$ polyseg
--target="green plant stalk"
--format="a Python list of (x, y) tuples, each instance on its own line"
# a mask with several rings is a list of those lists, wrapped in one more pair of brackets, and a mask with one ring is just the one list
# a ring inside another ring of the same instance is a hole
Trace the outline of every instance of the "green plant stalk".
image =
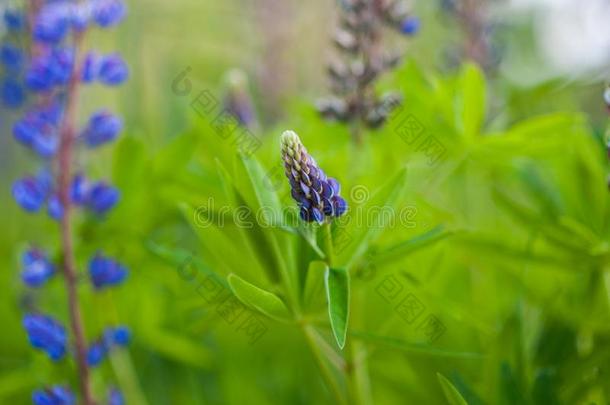
[[(372, 403), (370, 388), (370, 379), (368, 374), (367, 357), (367, 353), (365, 345), (361, 342), (348, 338), (346, 342), (346, 354), (347, 358), (346, 365), (346, 373), (351, 400), (350, 403), (358, 405), (367, 405)], [(363, 306), (362, 292), (359, 293), (352, 289), (352, 304), (355, 308), (351, 311), (352, 315), (352, 327), (360, 328), (359, 323), (360, 319), (354, 317), (354, 314), (361, 314)]]
[[(323, 379), (330, 390), (337, 404), (346, 404), (342, 391), (335, 376), (327, 364), (325, 356), (316, 340), (316, 333), (314, 327), (305, 322), (301, 324), (301, 328), (311, 351), (321, 372)], [(322, 226), (323, 238), (323, 251), (329, 268), (333, 261), (333, 251), (331, 227), (330, 223), (326, 223)], [(337, 369), (343, 371), (343, 366)]]
[[(350, 341), (352, 340), (347, 338), (345, 354), (346, 352), (345, 372), (351, 399), (350, 403), (359, 404), (370, 404), (370, 384), (368, 374), (364, 360), (359, 359), (366, 359), (366, 348), (360, 343)], [(331, 223), (325, 223), (322, 227), (324, 233), (323, 236), (324, 242), (323, 246), (328, 266), (332, 267), (334, 260), (334, 247), (332, 239)], [(352, 299), (352, 302), (358, 302), (358, 299)]]
[(327, 263), (329, 267), (332, 267), (334, 262), (334, 250), (332, 238), (331, 223), (325, 223), (321, 228), (324, 234), (322, 235), (323, 239), (323, 250), (325, 254)]
[(333, 395), (335, 399), (335, 403), (342, 405), (346, 403), (341, 390), (334, 375), (328, 366), (316, 340), (314, 327), (307, 324), (302, 324), (302, 330), (316, 362), (322, 374), (323, 379)]

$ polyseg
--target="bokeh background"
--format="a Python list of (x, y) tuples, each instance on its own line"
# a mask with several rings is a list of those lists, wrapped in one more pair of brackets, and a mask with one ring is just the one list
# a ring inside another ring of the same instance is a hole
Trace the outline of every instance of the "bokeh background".
[[(411, 39), (388, 34), (387, 43), (407, 52), (402, 65), (383, 79), (378, 88), (400, 90), (406, 111), (447, 149), (446, 157), (434, 164), (400, 137), (395, 120), (368, 135), (364, 148), (353, 147), (346, 127), (319, 119), (313, 107), (316, 99), (328, 93), (325, 62), (336, 52), (330, 42), (339, 6), (330, 0), (129, 1), (129, 17), (118, 29), (89, 36), (88, 44), (105, 51), (119, 50), (129, 62), (132, 77), (119, 91), (93, 87), (82, 94), (82, 118), (102, 102), (123, 115), (127, 127), (119, 143), (78, 163), (99, 177), (109, 177), (122, 191), (121, 205), (104, 221), (82, 216), (77, 232), (77, 258), (82, 267), (96, 247), (122, 259), (130, 269), (129, 281), (118, 290), (95, 296), (84, 283), (80, 292), (91, 337), (110, 320), (128, 324), (133, 332), (133, 344), (93, 373), (97, 390), (109, 379), (117, 382), (132, 404), (290, 404), (333, 403), (299, 329), (265, 319), (266, 333), (254, 343), (200, 296), (198, 279), (188, 280), (180, 271), (187, 262), (225, 276), (230, 271), (248, 274), (256, 260), (236, 242), (203, 231), (184, 210), (184, 205), (199, 206), (223, 193), (216, 162), (230, 162), (235, 148), (215, 133), (209, 118), (197, 114), (189, 104), (204, 89), (221, 101), (227, 93), (229, 71), (240, 68), (248, 81), (245, 88), (254, 103), (262, 146), (255, 155), (268, 171), (278, 164), (278, 135), (285, 129), (295, 129), (323, 168), (341, 180), (351, 206), (359, 205), (349, 191), (360, 185), (371, 195), (402, 167), (408, 166), (406, 191), (396, 202), (396, 208), (413, 207), (410, 226), (387, 227), (370, 246), (371, 252), (393, 246), (423, 234), (438, 240), (370, 266), (352, 285), (363, 301), (348, 337), (365, 344), (372, 404), (447, 403), (436, 373), (447, 377), (470, 404), (605, 404), (610, 402), (610, 211), (606, 179), (608, 170), (604, 137), (609, 114), (601, 96), (610, 73), (610, 6), (602, 0), (542, 0), (480, 1), (478, 6), (485, 29), (477, 39), (455, 11), (452, 1), (415, 1), (412, 8), (421, 21), (421, 31)], [(10, 196), (10, 185), (22, 173), (35, 170), (34, 159), (13, 140), (10, 129), (17, 113), (2, 107), (0, 114), (0, 281), (0, 404), (29, 404), (31, 390), (49, 381), (75, 382), (73, 364), (56, 365), (29, 347), (20, 321), (25, 310), (38, 305), (67, 320), (63, 284), (57, 279), (43, 292), (27, 291), (19, 281), (19, 256), (29, 241), (52, 250), (58, 247), (57, 225), (43, 215), (33, 216), (21, 212)], [(419, 302), (444, 325), (443, 333), (432, 341), (402, 317), (386, 295), (388, 277)], [(483, 40), (487, 51), (479, 60), (471, 61), (464, 51), (475, 40)], [(192, 90), (187, 96), (175, 91), (175, 80), (185, 71)], [(319, 323), (321, 334), (332, 344), (327, 324)], [(232, 255), (230, 263), (219, 263), (218, 253)], [(463, 131), (467, 120), (474, 120), (473, 132)], [(0, 8), (18, 3), (4, 0)]]

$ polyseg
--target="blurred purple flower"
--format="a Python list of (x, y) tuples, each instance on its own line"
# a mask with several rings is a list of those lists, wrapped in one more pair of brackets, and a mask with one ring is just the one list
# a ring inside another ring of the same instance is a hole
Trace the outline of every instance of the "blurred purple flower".
[(70, 27), (70, 12), (71, 10), (68, 3), (62, 2), (52, 2), (44, 5), (39, 12), (34, 23), (33, 32), (33, 36), (35, 40), (45, 43), (50, 43), (54, 44), (60, 42), (66, 35)]
[(55, 268), (44, 252), (38, 249), (30, 249), (23, 253), (21, 262), (22, 266), (21, 279), (28, 287), (39, 287), (45, 283), (48, 279), (52, 277), (55, 272)]
[(85, 203), (87, 198), (88, 190), (88, 183), (84, 175), (79, 173), (80, 174), (75, 175), (72, 181), (70, 190), (71, 198), (70, 196), (72, 202), (77, 205), (81, 205)]
[(86, 204), (89, 209), (98, 214), (104, 214), (114, 207), (117, 203), (119, 201), (120, 195), (119, 191), (115, 188), (101, 181), (94, 184), (91, 188), (88, 195)]
[(47, 196), (45, 188), (37, 178), (31, 176), (19, 180), (14, 183), (12, 189), (12, 194), (16, 202), (27, 212), (38, 212), (45, 202)]
[(44, 351), (52, 360), (57, 361), (61, 359), (66, 354), (67, 337), (66, 330), (59, 322), (48, 316), (37, 314), (27, 314), (23, 320), (23, 325), (27, 333), (31, 345), (36, 348)]
[(409, 35), (414, 35), (418, 33), (421, 24), (419, 18), (412, 16), (407, 16), (402, 22), (400, 26), (400, 30), (402, 34)]
[(95, 341), (89, 348), (87, 352), (87, 364), (93, 367), (99, 365), (103, 360), (106, 356), (108, 352), (108, 348), (103, 341)]
[(107, 85), (118, 85), (124, 82), (129, 77), (129, 71), (126, 63), (119, 54), (111, 54), (102, 58), (100, 62), (98, 76), (99, 81)]
[(122, 392), (115, 388), (110, 390), (108, 397), (108, 405), (124, 405), (125, 401)]
[(32, 400), (35, 405), (76, 405), (76, 400), (75, 396), (68, 388), (61, 386), (54, 386), (47, 389), (34, 391), (32, 395)]
[(81, 69), (81, 78), (82, 82), (87, 83), (91, 83), (97, 78), (99, 70), (98, 55), (94, 52), (88, 52), (84, 58)]
[(113, 259), (102, 255), (101, 253), (97, 253), (89, 262), (89, 274), (93, 284), (96, 289), (102, 289), (106, 287), (120, 285), (127, 276), (127, 269), (122, 265)]
[(54, 192), (49, 198), (47, 202), (47, 212), (50, 217), (58, 221), (62, 219), (64, 211), (63, 205), (62, 205), (58, 194)]
[(14, 79), (10, 78), (5, 78), (0, 85), (0, 95), (3, 105), (9, 108), (18, 108), (22, 106), (25, 100), (25, 92), (21, 84)]
[(93, 19), (100, 27), (107, 28), (118, 24), (126, 16), (126, 6), (122, 0), (98, 0), (93, 2)]
[(8, 70), (17, 71), (22, 67), (24, 60), (24, 55), (22, 50), (16, 46), (9, 43), (4, 43), (0, 48), (0, 61)]
[(9, 30), (14, 32), (22, 30), (25, 25), (25, 19), (22, 13), (17, 10), (7, 9), (4, 12), (3, 19), (6, 26)]
[(89, 147), (96, 147), (114, 140), (118, 134), (122, 130), (123, 124), (121, 119), (105, 110), (102, 110), (92, 115), (87, 126), (84, 131), (83, 136), (86, 143)]

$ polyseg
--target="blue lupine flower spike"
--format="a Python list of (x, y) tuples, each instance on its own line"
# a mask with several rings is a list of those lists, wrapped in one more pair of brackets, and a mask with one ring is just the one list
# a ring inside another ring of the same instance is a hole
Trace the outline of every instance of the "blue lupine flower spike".
[[(125, 17), (127, 10), (124, 0), (38, 0), (35, 7), (24, 7), (18, 11), (0, 5), (0, 28), (11, 42), (0, 42), (0, 107), (20, 108), (25, 105), (26, 109), (20, 119), (12, 124), (12, 132), (16, 141), (43, 159), (42, 169), (36, 174), (24, 176), (13, 183), (11, 190), (14, 201), (27, 212), (35, 213), (45, 209), (50, 217), (58, 221), (65, 217), (68, 207), (60, 196), (68, 192), (71, 205), (102, 217), (120, 201), (120, 190), (102, 181), (92, 182), (82, 173), (76, 173), (67, 185), (58, 181), (74, 171), (73, 150), (79, 146), (97, 147), (114, 141), (123, 129), (123, 120), (103, 108), (93, 114), (78, 135), (79, 142), (60, 149), (63, 127), (76, 127), (77, 113), (66, 117), (63, 112), (78, 103), (66, 88), (69, 83), (76, 85), (98, 82), (110, 86), (122, 84), (129, 76), (129, 66), (118, 53), (100, 55), (94, 50), (88, 51), (76, 45), (75, 39), (87, 30), (96, 26), (102, 28), (114, 27)], [(123, 326), (106, 328), (100, 337), (88, 344), (84, 333), (68, 336), (69, 331), (56, 319), (39, 313), (26, 314), (22, 322), (30, 344), (56, 362), (68, 356), (69, 338), (73, 339), (75, 360), (78, 365), (82, 403), (89, 405), (100, 403), (94, 400), (86, 368), (101, 363), (111, 349), (126, 346), (130, 339), (130, 330)], [(21, 260), (21, 278), (26, 287), (39, 288), (46, 284), (57, 271), (47, 254), (39, 249), (32, 248), (23, 253)], [(122, 283), (127, 276), (127, 269), (115, 260), (98, 254), (89, 262), (89, 276), (96, 291)], [(34, 405), (76, 405), (76, 396), (67, 386), (55, 385), (38, 389), (31, 394)], [(67, 290), (75, 287), (76, 275), (68, 265), (65, 278)], [(120, 391), (113, 391), (107, 400), (110, 405), (120, 405), (124, 402)], [(61, 252), (63, 256), (74, 259), (74, 251), (66, 241), (61, 242)], [(71, 317), (72, 330), (82, 329), (80, 317)], [(69, 309), (78, 311), (81, 304), (79, 300), (69, 299)], [(15, 35), (22, 30), (27, 38)], [(68, 165), (57, 165), (58, 159)], [(83, 52), (83, 60), (76, 59)], [(62, 229), (66, 226), (65, 222), (60, 222)]]
[(290, 182), (292, 196), (300, 207), (300, 216), (304, 221), (322, 223), (327, 219), (340, 216), (347, 210), (347, 204), (340, 194), (340, 185), (335, 179), (327, 177), (323, 170), (319, 168), (313, 157), (310, 156), (296, 133), (292, 131), (285, 131), (281, 137), (281, 153), (286, 175)]

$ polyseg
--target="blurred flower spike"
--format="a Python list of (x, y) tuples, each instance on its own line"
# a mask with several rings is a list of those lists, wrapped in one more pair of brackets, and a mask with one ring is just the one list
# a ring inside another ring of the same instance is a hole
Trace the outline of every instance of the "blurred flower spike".
[[(113, 87), (124, 83), (129, 77), (128, 65), (119, 53), (99, 54), (92, 50), (82, 49), (86, 32), (95, 27), (106, 29), (118, 25), (128, 13), (124, 0), (37, 0), (22, 10), (5, 9), (3, 17), (7, 30), (0, 47), (0, 64), (6, 77), (0, 77), (0, 103), (11, 108), (26, 107), (20, 118), (13, 122), (12, 130), (14, 139), (42, 161), (38, 174), (26, 176), (14, 182), (11, 191), (16, 203), (27, 213), (37, 213), (46, 208), (47, 215), (58, 222), (61, 235), (61, 265), (53, 263), (49, 255), (39, 248), (29, 248), (21, 257), (21, 280), (27, 287), (41, 289), (53, 277), (62, 274), (67, 293), (70, 318), (67, 326), (35, 309), (23, 318), (23, 326), (31, 345), (55, 361), (74, 355), (81, 392), (73, 393), (68, 386), (56, 385), (34, 391), (31, 398), (35, 405), (95, 404), (89, 377), (89, 367), (100, 364), (112, 347), (127, 345), (131, 333), (125, 326), (106, 328), (101, 337), (88, 346), (76, 284), (80, 278), (74, 250), (72, 212), (80, 208), (101, 217), (108, 214), (120, 201), (120, 191), (103, 180), (92, 182), (82, 173), (74, 171), (76, 148), (91, 149), (102, 147), (117, 139), (124, 127), (122, 119), (102, 107), (87, 119), (78, 120), (79, 86), (96, 82)], [(98, 254), (89, 262), (89, 276), (95, 292), (121, 284), (127, 276), (127, 269), (115, 260)], [(122, 394), (114, 389), (108, 401), (122, 404)]]

